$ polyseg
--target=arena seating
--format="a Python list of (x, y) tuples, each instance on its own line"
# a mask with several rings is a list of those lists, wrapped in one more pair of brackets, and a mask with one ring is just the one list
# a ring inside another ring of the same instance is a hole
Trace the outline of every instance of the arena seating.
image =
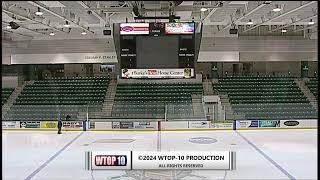
[(221, 94), (227, 94), (233, 109), (236, 113), (244, 113), (247, 119), (294, 119), (317, 118), (317, 113), (304, 95), (294, 81), (294, 78), (290, 77), (251, 77), (241, 76), (239, 77), (227, 77), (219, 80), (219, 83), (214, 88)]
[(182, 114), (192, 113), (192, 101), (191, 94), (202, 94), (203, 91), (202, 84), (174, 83), (142, 83), (140, 84), (118, 84), (116, 94), (115, 101), (112, 112), (112, 116), (122, 116), (145, 117), (163, 117), (165, 113), (165, 105), (170, 105), (175, 112), (175, 113)]
[(310, 78), (309, 77), (310, 81), (306, 83), (307, 86), (317, 99), (318, 99), (318, 78)]
[(109, 77), (74, 77), (70, 78), (53, 78), (45, 80), (37, 81), (32, 84), (26, 86), (18, 97), (12, 108), (10, 109), (8, 117), (13, 120), (56, 120), (60, 118), (65, 119), (66, 115), (71, 115), (71, 120), (76, 118), (78, 111), (87, 107), (88, 106), (97, 108), (101, 108), (104, 100), (109, 80)]
[(2, 105), (4, 105), (7, 101), (7, 100), (14, 90), (14, 88), (2, 88)]

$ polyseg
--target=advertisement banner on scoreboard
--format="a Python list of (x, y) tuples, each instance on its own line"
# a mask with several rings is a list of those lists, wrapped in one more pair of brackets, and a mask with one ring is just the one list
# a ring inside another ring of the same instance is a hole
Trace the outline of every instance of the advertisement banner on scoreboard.
[(65, 129), (83, 129), (83, 122), (81, 121), (63, 121), (62, 124), (62, 128)]
[(190, 78), (194, 77), (194, 69), (192, 68), (182, 68), (180, 69), (122, 69), (122, 78)]
[(21, 121), (20, 124), (20, 128), (40, 128), (40, 121)]
[(41, 121), (40, 124), (40, 128), (57, 128), (58, 126), (58, 122), (56, 121)]
[(149, 34), (149, 23), (121, 23), (120, 26), (120, 34), (123, 35), (134, 35)]
[(20, 128), (20, 122), (18, 121), (2, 121), (2, 127), (3, 129), (8, 128)]
[(184, 22), (182, 23), (166, 23), (165, 26), (165, 33), (168, 34), (193, 34), (195, 30), (195, 23), (191, 22)]

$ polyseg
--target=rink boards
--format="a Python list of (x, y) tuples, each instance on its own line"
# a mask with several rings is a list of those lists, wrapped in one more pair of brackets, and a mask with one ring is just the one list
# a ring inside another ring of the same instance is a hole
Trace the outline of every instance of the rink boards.
[[(225, 123), (213, 123), (209, 121), (147, 121), (143, 122), (123, 121), (101, 122), (73, 121), (63, 121), (62, 130), (88, 131), (127, 131), (125, 130), (134, 131), (176, 131), (183, 130), (181, 131), (190, 130), (233, 130), (268, 129), (313, 129), (317, 128), (317, 119), (305, 119), (301, 120), (234, 120), (233, 122)], [(57, 121), (2, 121), (2, 129), (13, 130), (57, 130)], [(90, 123), (93, 123), (93, 128), (86, 128), (90, 127)]]

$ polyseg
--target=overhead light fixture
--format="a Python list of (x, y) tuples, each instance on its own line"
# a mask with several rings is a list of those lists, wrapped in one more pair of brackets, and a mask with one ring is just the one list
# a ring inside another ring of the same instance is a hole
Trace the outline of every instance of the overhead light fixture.
[(48, 35), (53, 36), (56, 34), (53, 32), (52, 32)]
[(247, 22), (248, 25), (252, 25), (253, 23), (251, 19)]
[(312, 25), (316, 23), (313, 21), (311, 20), (313, 19), (310, 19), (310, 22), (309, 20), (308, 25)]
[(281, 11), (281, 7), (280, 9), (279, 5), (276, 4), (274, 9), (273, 10), (274, 12), (278, 12)]
[(43, 12), (41, 12), (39, 7), (38, 6), (38, 11), (34, 13), (38, 16), (44, 15), (43, 14)]
[(204, 12), (208, 10), (207, 8), (201, 8), (200, 10), (202, 11), (200, 12)]
[(286, 33), (288, 31), (286, 29), (282, 29), (281, 31), (282, 33)]
[(9, 25), (6, 26), (7, 29), (11, 29), (12, 27)]
[(88, 32), (84, 31), (80, 33), (83, 35), (86, 35), (87, 33)]
[(66, 27), (70, 27), (70, 25), (68, 21), (65, 22), (67, 23), (63, 26)]

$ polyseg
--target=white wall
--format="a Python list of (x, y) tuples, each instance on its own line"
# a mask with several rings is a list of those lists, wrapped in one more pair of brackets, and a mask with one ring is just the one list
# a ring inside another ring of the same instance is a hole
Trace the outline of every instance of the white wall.
[(290, 70), (291, 74), (292, 75), (296, 76), (300, 76), (301, 74), (301, 62), (267, 62), (266, 65), (266, 72), (269, 74), (273, 74), (270, 72), (275, 72), (277, 74), (284, 72), (286, 75), (289, 70)]
[(108, 52), (104, 53), (66, 53), (44, 54), (12, 54), (11, 57), (11, 64), (55, 64), (76, 63), (116, 63), (118, 62), (117, 57), (115, 52)]
[(317, 61), (317, 52), (240, 52), (240, 60), (241, 62), (256, 61)]
[(308, 66), (309, 68), (308, 73), (308, 77), (314, 77), (314, 72), (317, 71), (315, 72), (319, 73), (318, 70), (318, 62), (308, 62)]
[(9, 47), (5, 47), (3, 44), (2, 49), (2, 64), (5, 64), (10, 65), (11, 63), (11, 55), (10, 57), (11, 53), (11, 49)]
[(2, 76), (2, 87), (4, 88), (8, 87), (13, 88), (18, 86), (18, 76)]
[[(202, 38), (201, 43), (199, 57), (198, 61), (203, 61), (200, 57), (201, 52), (205, 54), (211, 52), (212, 56), (212, 59), (202, 58), (206, 61), (231, 61), (223, 57), (229, 52), (239, 52), (239, 62), (250, 61), (318, 61), (317, 56), (318, 51), (317, 48), (317, 40), (311, 40), (299, 38), (271, 37), (245, 37), (238, 38), (214, 37), (205, 37), (207, 38)], [(214, 58), (219, 54), (225, 52), (221, 57)]]

